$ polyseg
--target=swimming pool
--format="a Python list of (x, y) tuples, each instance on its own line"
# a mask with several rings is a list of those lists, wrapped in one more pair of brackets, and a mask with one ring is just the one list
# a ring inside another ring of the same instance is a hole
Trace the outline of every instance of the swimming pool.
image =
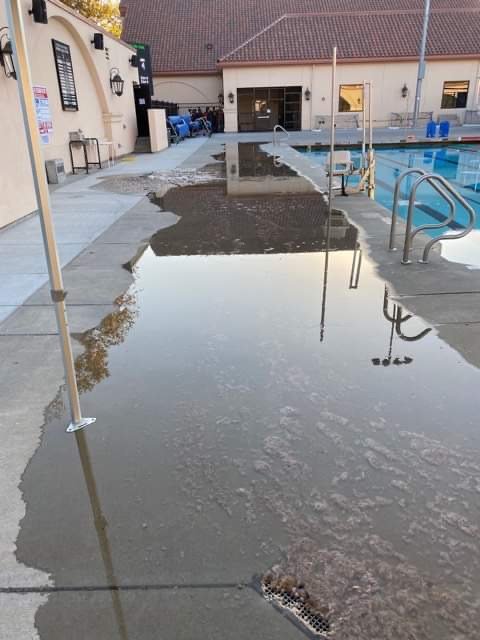
[[(388, 209), (392, 210), (394, 185), (399, 175), (408, 168), (418, 167), (426, 171), (439, 174), (446, 178), (473, 207), (477, 214), (475, 229), (467, 236), (459, 241), (442, 243), (442, 255), (448, 259), (480, 267), (480, 145), (462, 145), (457, 147), (453, 146), (413, 147), (404, 148), (392, 147), (380, 147), (375, 150), (376, 160), (376, 182), (375, 199)], [(417, 200), (414, 215), (414, 226), (430, 224), (444, 220), (448, 214), (448, 204), (427, 184), (422, 184), (417, 192)], [(405, 178), (402, 186), (399, 214), (402, 218), (406, 217), (408, 205), (407, 197), (418, 176), (414, 174)], [(460, 230), (468, 223), (467, 211), (458, 204), (455, 220), (448, 226), (453, 230)], [(309, 157), (321, 164), (326, 163), (327, 151), (308, 151)], [(352, 158), (356, 167), (360, 166), (361, 150), (352, 150)], [(445, 228), (428, 231), (432, 237), (445, 233)], [(352, 176), (349, 182), (352, 186), (358, 182), (358, 177)]]

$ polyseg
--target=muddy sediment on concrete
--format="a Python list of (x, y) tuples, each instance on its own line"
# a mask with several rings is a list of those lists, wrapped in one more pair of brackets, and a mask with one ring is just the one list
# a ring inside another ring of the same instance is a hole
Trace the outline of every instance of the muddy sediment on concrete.
[[(151, 197), (162, 208), (181, 216), (181, 220), (173, 227), (153, 235), (150, 245), (157, 256), (200, 254), (287, 253), (318, 251), (325, 250), (327, 239), (327, 208), (322, 196), (315, 193), (305, 194), (235, 197), (228, 196), (223, 184), (213, 183), (208, 186), (191, 186), (172, 189), (161, 198)], [(337, 250), (354, 247), (357, 239), (357, 229), (348, 223), (340, 213), (336, 218), (339, 226), (343, 225), (343, 233), (331, 240), (331, 250)]]

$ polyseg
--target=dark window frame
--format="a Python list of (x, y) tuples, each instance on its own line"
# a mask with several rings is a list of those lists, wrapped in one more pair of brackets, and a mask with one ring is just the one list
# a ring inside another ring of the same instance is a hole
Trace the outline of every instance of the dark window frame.
[[(463, 80), (461, 81), (444, 81), (442, 90), (441, 109), (459, 109), (467, 107), (468, 98), (470, 87), (470, 80)], [(455, 85), (462, 85), (466, 85), (466, 91), (455, 91)], [(449, 90), (457, 94), (455, 95), (452, 93), (446, 93), (449, 87), (446, 85), (453, 85)], [(455, 103), (451, 104), (453, 100)]]
[(78, 111), (79, 107), (71, 54), (69, 45), (52, 38), (52, 46), (56, 69), (62, 107), (63, 111)]
[[(363, 100), (364, 102), (363, 89), (363, 84), (359, 83), (347, 83), (339, 85), (338, 102), (338, 113), (361, 113), (364, 108)], [(348, 104), (349, 104), (342, 96), (342, 87), (351, 87), (360, 88), (362, 91), (362, 101), (359, 109), (348, 109), (342, 108), (342, 99)]]

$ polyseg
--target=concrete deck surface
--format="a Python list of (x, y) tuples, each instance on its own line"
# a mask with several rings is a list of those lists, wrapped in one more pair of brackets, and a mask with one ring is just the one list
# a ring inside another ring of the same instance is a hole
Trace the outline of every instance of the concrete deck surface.
[[(56, 396), (64, 379), (53, 310), (51, 305), (38, 218), (32, 217), (0, 232), (0, 387), (2, 391), (0, 418), (2, 445), (0, 452), (0, 510), (4, 515), (0, 532), (0, 638), (7, 640), (38, 639), (33, 619), (47, 596), (40, 589), (54, 585), (51, 577), (44, 572), (21, 565), (15, 557), (15, 542), (26, 509), (19, 488), (21, 476), (40, 442), (45, 408)], [(109, 169), (67, 182), (51, 194), (59, 249), (68, 296), (67, 300), (72, 333), (81, 333), (95, 326), (114, 308), (114, 300), (122, 295), (134, 279), (122, 266), (147, 247), (149, 238), (155, 231), (175, 223), (177, 219), (173, 214), (161, 211), (141, 195), (121, 195), (93, 189), (100, 179), (117, 175), (135, 175), (156, 171), (168, 171), (177, 167), (196, 168), (211, 162), (212, 154), (220, 152), (225, 142), (271, 141), (271, 134), (227, 134), (189, 140), (160, 154), (133, 156)], [(399, 264), (400, 256), (386, 251), (387, 211), (364, 196), (336, 199), (336, 204), (362, 231), (362, 242), (378, 266), (378, 271), (391, 285), (402, 304), (434, 326), (440, 336), (475, 366), (480, 366), (480, 321), (477, 314), (480, 291), (479, 274), (446, 262), (436, 252), (429, 266), (413, 264), (405, 268)], [(194, 590), (183, 604), (189, 612), (182, 633), (174, 623), (165, 637), (187, 638), (198, 637), (221, 638), (228, 623), (231, 638), (258, 635), (267, 638), (298, 638), (298, 632), (251, 591), (226, 590), (232, 604), (229, 610), (205, 620), (205, 602), (214, 612), (218, 593), (207, 589), (202, 596)], [(119, 621), (112, 621), (111, 594), (94, 594), (86, 592), (80, 596), (57, 592), (48, 597), (62, 598), (66, 621), (75, 627), (70, 638), (92, 638), (89, 620), (98, 615), (106, 630)], [(124, 594), (122, 598), (132, 617), (141, 607), (169, 611), (173, 620), (178, 612), (177, 593)], [(289, 144), (308, 144), (328, 141), (328, 132), (300, 132), (289, 137)], [(324, 191), (325, 179), (319, 173), (308, 175), (307, 168), (299, 166), (299, 170)], [(357, 141), (359, 132), (338, 130), (338, 142)], [(376, 140), (393, 141), (399, 131), (376, 131)], [(479, 135), (480, 126), (460, 130), (463, 135)], [(286, 147), (282, 150), (294, 165), (296, 156)], [(60, 639), (56, 628), (51, 628), (49, 640)], [(27, 593), (15, 594), (15, 587), (27, 588)], [(75, 341), (75, 353), (81, 352), (81, 345)]]

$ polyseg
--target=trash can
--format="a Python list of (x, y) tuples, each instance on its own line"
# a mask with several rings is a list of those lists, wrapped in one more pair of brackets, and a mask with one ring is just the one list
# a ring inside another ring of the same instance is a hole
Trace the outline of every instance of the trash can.
[(441, 121), (439, 127), (439, 136), (442, 138), (448, 138), (449, 134), (450, 125), (449, 121)]
[(429, 138), (433, 138), (435, 137), (436, 129), (436, 123), (433, 121), (431, 121), (427, 123), (426, 132), (426, 137)]
[(58, 184), (64, 182), (66, 178), (65, 172), (64, 163), (62, 159), (54, 159), (45, 161), (48, 183), (53, 184)]

